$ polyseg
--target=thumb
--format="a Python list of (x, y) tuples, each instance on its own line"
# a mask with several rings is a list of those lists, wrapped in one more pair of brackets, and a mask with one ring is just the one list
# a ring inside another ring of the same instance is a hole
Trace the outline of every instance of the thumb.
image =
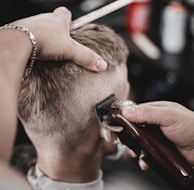
[(95, 71), (102, 71), (106, 69), (107, 68), (107, 64), (103, 59), (103, 58), (89, 48), (83, 45), (72, 39), (71, 38), (72, 42), (69, 44), (71, 44), (69, 48), (71, 48), (71, 51), (69, 55), (69, 59), (73, 60), (76, 64), (80, 65), (90, 70)]

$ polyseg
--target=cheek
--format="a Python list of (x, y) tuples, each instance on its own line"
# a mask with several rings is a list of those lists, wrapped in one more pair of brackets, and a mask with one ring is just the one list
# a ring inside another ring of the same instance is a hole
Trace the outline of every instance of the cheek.
[(124, 96), (121, 98), (125, 99), (128, 99), (130, 92), (130, 84), (127, 82), (123, 88), (122, 96)]
[(118, 99), (124, 99), (122, 100), (128, 99), (129, 95), (130, 87), (129, 83), (126, 81), (125, 82), (121, 81), (123, 82), (119, 84), (123, 84), (118, 87), (117, 88), (117, 92), (115, 94)]
[(124, 77), (121, 79), (121, 83), (122, 85), (120, 87), (120, 91), (121, 99), (128, 99), (130, 92), (130, 83), (128, 81), (127, 77), (122, 76)]
[(130, 90), (130, 84), (128, 80), (128, 74), (127, 69), (125, 65), (122, 65), (119, 76), (123, 76), (121, 77), (120, 78), (120, 84), (122, 84), (120, 87), (120, 98), (123, 99), (127, 99), (129, 98)]

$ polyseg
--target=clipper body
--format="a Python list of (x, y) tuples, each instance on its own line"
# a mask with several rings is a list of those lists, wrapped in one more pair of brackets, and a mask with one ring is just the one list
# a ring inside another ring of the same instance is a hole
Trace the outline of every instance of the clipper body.
[(161, 131), (159, 126), (147, 125), (143, 125), (131, 122), (124, 118), (122, 114), (122, 108), (125, 106), (129, 106), (133, 103), (130, 101), (117, 100), (115, 96), (111, 94), (111, 96), (96, 105), (96, 111), (101, 127), (106, 128), (109, 130), (114, 131), (122, 143), (124, 144), (134, 151), (138, 156), (143, 155), (143, 160), (168, 184), (175, 190), (194, 190), (194, 171), (192, 167), (180, 153), (177, 149), (174, 144), (165, 137)]

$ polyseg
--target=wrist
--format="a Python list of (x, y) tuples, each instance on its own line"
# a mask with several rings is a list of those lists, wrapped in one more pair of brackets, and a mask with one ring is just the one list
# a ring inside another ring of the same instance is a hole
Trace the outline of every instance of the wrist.
[[(12, 63), (12, 69), (15, 65), (15, 67), (20, 68), (20, 65), (21, 65), (23, 72), (29, 59), (29, 57), (31, 57), (27, 69), (26, 69), (24, 77), (25, 77), (30, 73), (36, 58), (37, 50), (37, 43), (35, 38), (33, 34), (26, 28), (22, 26), (11, 24), (6, 24), (0, 28), (1, 33), (4, 38), (2, 50), (4, 50), (5, 55), (5, 60), (9, 60), (11, 64), (14, 58), (14, 65)], [(13, 59), (10, 58), (13, 57)]]

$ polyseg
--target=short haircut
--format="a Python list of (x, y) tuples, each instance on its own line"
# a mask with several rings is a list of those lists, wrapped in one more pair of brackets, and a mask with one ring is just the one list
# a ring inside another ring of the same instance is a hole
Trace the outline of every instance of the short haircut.
[(128, 49), (123, 39), (111, 29), (103, 25), (94, 24), (90, 24), (72, 32), (71, 35), (76, 41), (90, 48), (103, 57), (108, 64), (107, 70), (102, 72), (92, 72), (67, 60), (59, 62), (49, 61), (36, 61), (32, 71), (28, 77), (22, 82), (18, 103), (18, 115), (28, 135), (36, 147), (40, 146), (43, 148), (55, 146), (64, 151), (70, 151), (84, 140), (84, 135), (87, 131), (87, 129), (97, 122), (94, 109), (94, 105), (114, 92), (118, 98), (125, 98), (129, 88), (126, 65), (128, 56)]

